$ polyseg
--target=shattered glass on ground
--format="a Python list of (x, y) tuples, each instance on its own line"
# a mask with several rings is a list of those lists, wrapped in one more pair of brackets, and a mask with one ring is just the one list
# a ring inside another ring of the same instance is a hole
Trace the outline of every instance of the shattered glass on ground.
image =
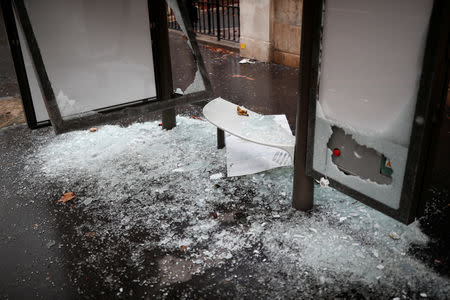
[[(56, 233), (42, 238), (42, 248), (62, 271), (59, 279), (52, 273), (49, 282), (64, 281), (67, 287), (50, 284), (48, 295), (60, 295), (65, 288), (73, 288), (79, 296), (87, 298), (109, 297), (128, 298), (294, 298), (340, 297), (345, 298), (385, 298), (416, 299), (425, 294), (429, 297), (444, 299), (450, 296), (450, 283), (447, 276), (435, 272), (409, 252), (410, 245), (421, 246), (430, 240), (420, 229), (417, 223), (405, 226), (330, 188), (315, 186), (315, 208), (308, 214), (291, 209), (292, 166), (248, 176), (228, 178), (216, 174), (226, 174), (225, 150), (216, 150), (216, 128), (203, 121), (178, 116), (178, 126), (170, 131), (161, 130), (157, 122), (137, 123), (127, 127), (109, 125), (99, 127), (98, 132), (80, 131), (54, 136), (49, 130), (31, 133), (29, 151), (17, 160), (23, 163), (17, 177), (9, 179), (19, 187), (16, 191), (4, 190), (5, 196), (27, 200), (16, 204), (15, 210), (46, 210), (53, 218), (42, 221)], [(73, 192), (77, 198), (65, 203), (57, 203), (58, 199), (66, 192)], [(2, 173), (7, 174), (10, 167), (2, 167)], [(28, 221), (33, 229), (34, 216)], [(7, 292), (2, 286), (0, 295)]]

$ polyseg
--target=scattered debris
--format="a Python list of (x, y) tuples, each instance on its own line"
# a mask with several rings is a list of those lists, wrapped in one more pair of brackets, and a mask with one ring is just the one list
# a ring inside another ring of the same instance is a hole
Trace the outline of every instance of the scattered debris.
[(230, 55), (234, 54), (234, 52), (226, 49), (214, 46), (206, 45), (205, 48), (218, 53), (230, 54)]
[(347, 219), (347, 217), (340, 217), (339, 219), (339, 223), (341, 223)]
[(72, 192), (67, 192), (69, 193), (65, 193), (58, 201), (58, 202), (62, 202), (64, 203), (69, 201), (75, 198), (75, 194)]
[(88, 231), (87, 236), (92, 237), (96, 236), (95, 235), (95, 233), (93, 232), (89, 232)]
[(175, 94), (184, 95), (184, 92), (180, 89), (182, 88), (177, 88), (174, 92)]
[(308, 229), (315, 233), (317, 233), (317, 229), (309, 227), (311, 228)]
[(393, 232), (392, 231), (389, 235), (390, 238), (394, 240), (399, 240), (400, 238), (400, 237), (397, 233)]
[(242, 59), (240, 62), (239, 60), (239, 64), (255, 64), (255, 61), (253, 61), (247, 58)]
[(217, 219), (218, 218), (218, 214), (215, 212), (214, 211), (212, 215), (214, 219)]
[(158, 126), (163, 126), (163, 124), (161, 123), (159, 123)]
[(91, 198), (87, 198), (87, 199), (83, 201), (83, 205), (87, 205), (86, 206), (90, 204), (91, 204), (93, 199)]
[(420, 293), (420, 296), (423, 298), (427, 298), (427, 294), (425, 293)]
[(319, 184), (320, 184), (321, 187), (328, 187), (329, 185), (329, 180), (327, 178), (321, 177), (319, 182), (318, 180), (315, 181)]
[(204, 120), (202, 118), (195, 116), (190, 116), (191, 119), (202, 120)]
[(46, 245), (48, 249), (55, 245), (57, 243), (53, 240), (52, 240), (50, 241), (49, 241)]
[(242, 109), (240, 106), (237, 106), (237, 114), (241, 116), (249, 116), (247, 110)]
[(375, 249), (373, 249), (372, 252), (374, 256), (374, 257), (378, 258), (379, 256), (379, 254), (377, 250)]
[(223, 177), (223, 174), (219, 172), (219, 173), (214, 174), (210, 176), (211, 181), (212, 180), (216, 180), (219, 179)]
[(248, 80), (254, 81), (255, 79), (251, 77), (246, 76), (244, 75), (236, 74), (231, 76), (234, 78), (244, 78)]
[(439, 259), (435, 259), (434, 262), (438, 264), (442, 263), (441, 262)]
[(183, 252), (187, 249), (187, 246), (185, 245), (183, 245), (180, 250)]
[(377, 269), (382, 270), (384, 269), (384, 265), (380, 264), (376, 266)]
[(35, 225), (34, 223), (34, 227), (36, 227), (40, 226), (36, 223)]
[(94, 132), (98, 131), (98, 128), (93, 127), (89, 129), (89, 132)]

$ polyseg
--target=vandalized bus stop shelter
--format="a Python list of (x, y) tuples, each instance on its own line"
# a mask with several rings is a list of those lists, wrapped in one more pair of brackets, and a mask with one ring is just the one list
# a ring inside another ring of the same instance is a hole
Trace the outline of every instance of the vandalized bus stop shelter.
[(430, 150), (437, 137), (439, 120), (443, 117), (440, 113), (445, 105), (448, 83), (449, 1), (402, 1), (393, 3), (389, 1), (304, 1), (303, 14), (300, 80), (300, 103), (297, 117), (296, 152), (293, 206), (300, 209), (309, 209), (313, 206), (312, 179), (327, 178), (333, 187), (398, 220), (408, 224), (423, 213), (424, 206), (423, 187), (425, 176), (431, 172)]

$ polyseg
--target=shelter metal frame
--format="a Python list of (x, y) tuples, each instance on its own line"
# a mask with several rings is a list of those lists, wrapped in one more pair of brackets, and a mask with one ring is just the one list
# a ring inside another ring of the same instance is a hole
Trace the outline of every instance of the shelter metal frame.
[[(406, 224), (413, 222), (415, 218), (423, 214), (425, 201), (423, 194), (425, 172), (431, 162), (430, 156), (431, 142), (435, 134), (432, 130), (433, 118), (446, 98), (448, 83), (447, 67), (449, 66), (449, 27), (450, 3), (444, 0), (434, 0), (426, 42), (420, 81), (414, 117), (421, 117), (425, 120), (421, 125), (414, 121), (410, 140), (399, 208), (394, 209), (360, 192), (330, 178), (330, 185), (338, 190), (387, 215)], [(313, 206), (313, 178), (317, 180), (325, 175), (313, 169), (314, 144), (316, 105), (319, 88), (318, 76), (320, 68), (322, 24), (324, 9), (324, 1), (304, 0), (303, 7), (300, 69), (299, 100), (296, 129), (296, 148), (295, 152), (293, 206), (298, 209), (307, 210)]]
[[(171, 64), (169, 53), (169, 44), (167, 20), (167, 4), (165, 0), (147, 0), (149, 15), (149, 32), (151, 38), (156, 89), (156, 97), (131, 100), (126, 103), (94, 110), (97, 114), (89, 114), (83, 113), (68, 117), (62, 118), (53, 90), (51, 82), (48, 77), (45, 65), (23, 0), (0, 0), (10, 47), (28, 126), (32, 129), (52, 124), (56, 133), (61, 133), (76, 129), (87, 128), (101, 122), (117, 120), (126, 116), (136, 116), (143, 115), (149, 112), (163, 111), (163, 127), (169, 129), (175, 126), (175, 107), (198, 102), (203, 102), (213, 99), (213, 94), (211, 84), (195, 36), (188, 12), (183, 0), (176, 0), (180, 10), (181, 17), (186, 29), (187, 38), (190, 43), (195, 62), (202, 77), (205, 90), (181, 96), (174, 94), (172, 81)], [(14, 12), (15, 12), (22, 28), (30, 53), (50, 121), (37, 122), (20, 42)]]

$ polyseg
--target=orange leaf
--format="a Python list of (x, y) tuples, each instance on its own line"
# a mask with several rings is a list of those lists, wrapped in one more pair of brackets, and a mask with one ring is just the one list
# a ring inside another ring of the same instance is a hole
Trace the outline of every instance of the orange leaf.
[(98, 128), (93, 128), (95, 127), (89, 129), (90, 132), (94, 132), (98, 131)]
[(181, 251), (184, 252), (187, 248), (188, 247), (184, 245), (181, 247)]
[(93, 232), (89, 232), (88, 231), (87, 236), (92, 237), (96, 236), (95, 235), (95, 233)]
[(61, 199), (58, 200), (58, 202), (62, 202), (64, 203), (69, 201), (75, 198), (75, 194), (72, 192), (67, 192), (69, 193), (65, 193), (61, 198)]

